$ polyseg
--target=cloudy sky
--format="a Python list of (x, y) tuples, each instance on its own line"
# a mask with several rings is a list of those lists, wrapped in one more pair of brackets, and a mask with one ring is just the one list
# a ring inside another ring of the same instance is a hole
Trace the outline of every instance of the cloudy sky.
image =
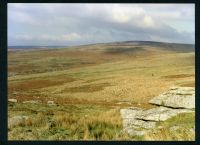
[(173, 42), (178, 43), (194, 43), (195, 39), (195, 11), (194, 4), (15, 4), (8, 4), (8, 45), (76, 45), (92, 43), (110, 42), (119, 41), (133, 41), (135, 40), (152, 41)]

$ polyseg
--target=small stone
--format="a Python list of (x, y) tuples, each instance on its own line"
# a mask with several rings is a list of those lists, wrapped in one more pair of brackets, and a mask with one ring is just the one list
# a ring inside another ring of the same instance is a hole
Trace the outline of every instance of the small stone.
[(47, 104), (50, 105), (57, 105), (53, 102), (55, 101), (48, 101)]
[(17, 103), (17, 99), (8, 99), (8, 102)]

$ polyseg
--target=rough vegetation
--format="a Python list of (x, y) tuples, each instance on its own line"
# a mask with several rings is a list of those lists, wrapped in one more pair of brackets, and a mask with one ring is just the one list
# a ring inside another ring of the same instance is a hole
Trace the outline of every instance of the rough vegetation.
[[(194, 68), (195, 60), (194, 45), (158, 43), (153, 44), (149, 43), (123, 43), (118, 43), (100, 44), (72, 47), (60, 49), (40, 49), (30, 50), (10, 51), (8, 54), (8, 96), (10, 100), (8, 109), (9, 125), (8, 136), (9, 140), (194, 140), (194, 134), (185, 134), (185, 129), (190, 129), (194, 124), (194, 113), (180, 115), (173, 118), (163, 124), (164, 128), (159, 128), (155, 134), (147, 134), (141, 137), (120, 133), (123, 128), (123, 122), (120, 113), (120, 109), (130, 107), (138, 107), (144, 109), (151, 109), (155, 105), (147, 103), (153, 98), (164, 92), (174, 85), (180, 86), (195, 87)], [(181, 127), (177, 127), (173, 133), (170, 133), (171, 124), (178, 124), (183, 118), (184, 120)]]

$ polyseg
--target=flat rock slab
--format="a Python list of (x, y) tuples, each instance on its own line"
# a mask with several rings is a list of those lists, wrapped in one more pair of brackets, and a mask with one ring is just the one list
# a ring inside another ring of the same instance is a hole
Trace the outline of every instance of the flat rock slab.
[(121, 109), (120, 111), (123, 121), (123, 128), (122, 133), (127, 133), (132, 136), (141, 136), (145, 134), (152, 129), (154, 129), (156, 126), (156, 122), (163, 121), (164, 121), (181, 113), (185, 113), (194, 112), (193, 110), (189, 109), (176, 109), (164, 107), (160, 106), (160, 107), (153, 108), (151, 109), (145, 110), (138, 108), (133, 108)]
[(156, 97), (149, 101), (149, 103), (158, 105), (168, 107), (175, 108), (179, 108), (194, 109), (195, 107), (195, 88), (191, 87), (172, 87), (171, 89)]
[(158, 107), (150, 109), (143, 111), (135, 116), (136, 120), (137, 119), (148, 121), (164, 121), (181, 113), (189, 113), (194, 111), (187, 109), (175, 109), (164, 107), (160, 106), (162, 107)]

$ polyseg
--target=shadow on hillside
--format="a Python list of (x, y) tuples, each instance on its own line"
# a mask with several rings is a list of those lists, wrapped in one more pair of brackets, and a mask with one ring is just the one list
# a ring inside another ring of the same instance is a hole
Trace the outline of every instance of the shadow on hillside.
[(120, 47), (118, 48), (114, 47), (116, 48), (110, 48), (106, 49), (104, 53), (109, 54), (126, 54), (135, 53), (147, 51), (141, 47), (137, 47), (127, 48)]

